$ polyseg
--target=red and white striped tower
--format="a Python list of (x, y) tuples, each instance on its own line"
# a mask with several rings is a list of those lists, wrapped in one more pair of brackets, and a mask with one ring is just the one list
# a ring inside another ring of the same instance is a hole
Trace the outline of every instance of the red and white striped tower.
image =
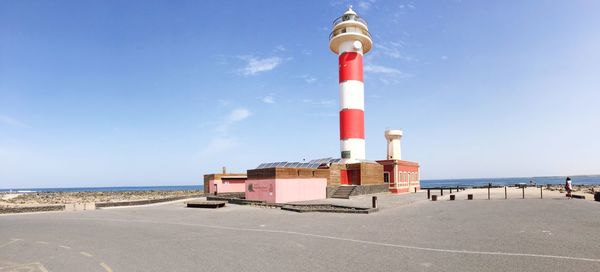
[(363, 54), (369, 52), (372, 47), (372, 42), (371, 37), (368, 31), (367, 22), (361, 18), (352, 10), (351, 5), (345, 13), (334, 21), (329, 44), (332, 51), (339, 55), (339, 84), (340, 106), (340, 127), (341, 157), (345, 163), (361, 161), (365, 159), (364, 106), (363, 58)]

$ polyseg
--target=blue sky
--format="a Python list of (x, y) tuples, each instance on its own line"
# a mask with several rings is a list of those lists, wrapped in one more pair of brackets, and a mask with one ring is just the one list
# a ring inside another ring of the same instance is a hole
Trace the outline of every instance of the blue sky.
[(160, 185), (200, 184), (203, 174), (220, 171), (221, 165), (240, 172), (264, 162), (287, 161), (338, 156), (339, 150), (337, 57), (327, 49), (331, 23), (351, 3), (368, 22), (375, 48), (365, 56), (365, 75), (367, 159), (376, 160), (385, 158), (385, 128), (403, 128), (403, 158), (420, 162), (423, 179), (591, 174), (600, 174), (600, 32), (599, 1), (379, 1), (0, 1), (0, 188), (37, 187)]

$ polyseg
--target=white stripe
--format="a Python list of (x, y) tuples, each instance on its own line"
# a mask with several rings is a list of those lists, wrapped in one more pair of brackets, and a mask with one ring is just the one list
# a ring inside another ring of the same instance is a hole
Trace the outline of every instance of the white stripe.
[(340, 146), (341, 151), (350, 151), (351, 155), (350, 160), (364, 160), (366, 156), (365, 155), (365, 140), (363, 139), (355, 138), (352, 138), (348, 139), (340, 140)]
[(360, 81), (354, 80), (349, 80), (343, 82), (339, 84), (340, 108), (340, 110), (347, 109), (359, 109), (364, 111), (364, 83)]
[(345, 41), (340, 44), (338, 48), (339, 55), (340, 55), (346, 52), (356, 52), (362, 55), (363, 55), (362, 48), (362, 47), (359, 49), (354, 48), (354, 44), (353, 43), (359, 40), (351, 40), (349, 41)]

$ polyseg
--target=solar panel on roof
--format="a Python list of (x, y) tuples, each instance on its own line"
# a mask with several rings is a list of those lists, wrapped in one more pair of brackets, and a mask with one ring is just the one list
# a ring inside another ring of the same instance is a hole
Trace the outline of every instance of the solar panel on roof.
[(254, 169), (260, 169), (277, 167), (296, 168), (309, 168), (316, 169), (322, 165), (332, 163), (336, 163), (341, 161), (341, 158), (337, 158), (327, 157), (329, 158), (324, 158), (311, 160), (307, 162), (288, 162), (286, 161), (280, 162), (262, 163)]

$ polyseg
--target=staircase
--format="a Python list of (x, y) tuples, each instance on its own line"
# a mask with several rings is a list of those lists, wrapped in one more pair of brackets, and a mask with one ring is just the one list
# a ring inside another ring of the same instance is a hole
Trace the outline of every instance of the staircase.
[(356, 186), (341, 186), (337, 188), (331, 197), (332, 198), (349, 199), (350, 196), (354, 190)]

